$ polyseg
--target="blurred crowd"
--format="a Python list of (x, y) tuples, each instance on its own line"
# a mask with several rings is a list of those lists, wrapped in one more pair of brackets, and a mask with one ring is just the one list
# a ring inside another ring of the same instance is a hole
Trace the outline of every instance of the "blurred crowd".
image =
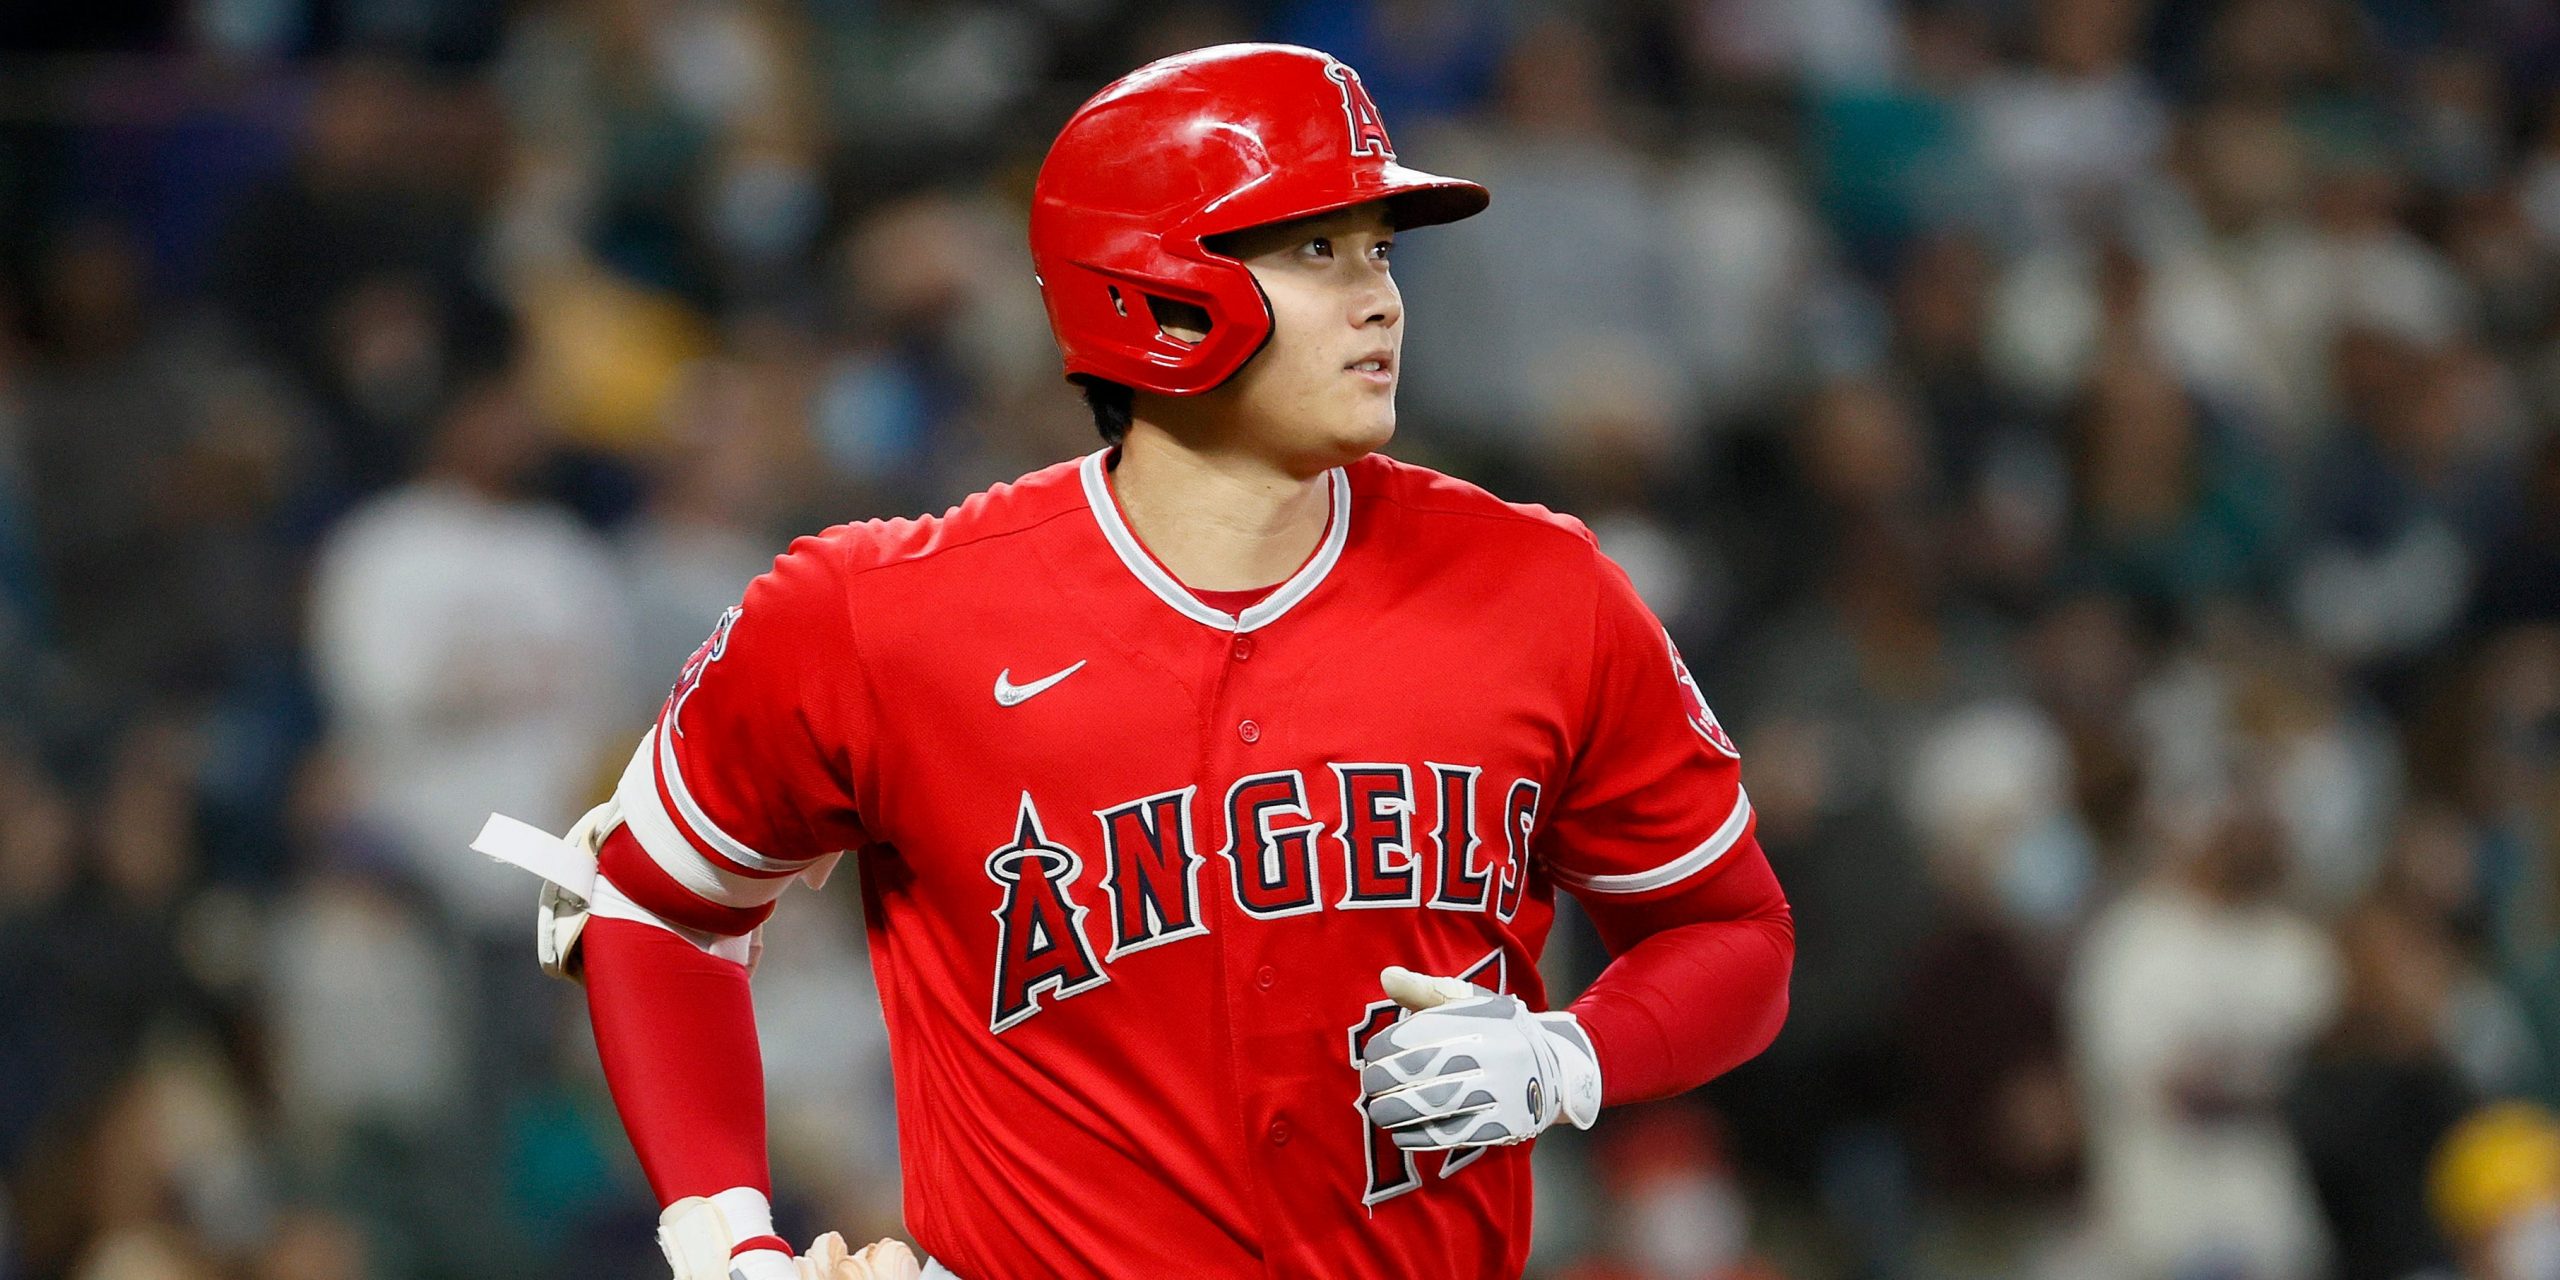
[[(1079, 98), (1145, 58), (1230, 38), (1316, 43), (1360, 67), (1408, 159), (1490, 184), (1491, 212), (1398, 245), (1410, 324), (1397, 453), (1584, 516), (1670, 625), (1744, 751), (1765, 843), (1798, 912), (1793, 1018), (1767, 1056), (1705, 1090), (1543, 1144), (1538, 1275), (1583, 1280), (2076, 1276), (2155, 1280), (2548, 1280), (2560, 1268), (2560, 607), (2560, 8), (2541, 0), (1239, 0), (105, 0), (0, 10), (0, 1140), (0, 1276), (8, 1280), (453, 1280), (654, 1276), (653, 1210), (602, 1090), (577, 993), (534, 970), (530, 881), (465, 849), (491, 809), (561, 829), (603, 790), (685, 655), (788, 536), (847, 519), (919, 512), (1096, 444), (1047, 338), (1022, 241), (1025, 194), (1045, 143)], [(899, 1218), (885, 1059), (853, 893), (788, 900), (758, 979), (783, 1222), (879, 1235)], [(1569, 991), (1605, 959), (1569, 920), (1550, 960)]]

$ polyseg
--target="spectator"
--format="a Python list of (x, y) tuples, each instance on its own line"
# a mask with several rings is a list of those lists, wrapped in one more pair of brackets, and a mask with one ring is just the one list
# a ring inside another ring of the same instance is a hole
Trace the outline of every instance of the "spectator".
[(407, 65), (380, 59), (352, 59), (325, 68), (313, 87), (299, 151), (290, 167), (247, 194), (233, 213), (214, 256), (209, 293), (254, 352), (293, 374), (328, 407), (332, 472), (355, 495), (402, 479), (420, 460), (430, 407), (505, 323), (472, 285), (471, 151), (439, 145), (432, 128), (449, 108)]
[[(1604, 49), (1589, 30), (1559, 18), (1523, 35), (1502, 78), (1498, 115), (1490, 132), (1437, 152), (1505, 193), (1503, 206), (1426, 246), (1418, 236), (1402, 284), (1417, 308), (1405, 361), (1416, 371), (1408, 389), (1413, 409), (1505, 447), (1532, 447), (1539, 424), (1567, 410), (1574, 372), (1594, 361), (1625, 357), (1652, 367), (1686, 367), (1673, 357), (1680, 334), (1668, 295), (1660, 191), (1610, 115)], [(1686, 422), (1684, 402), (1671, 415)]]
[(2485, 557), (2475, 607), (2478, 621), (2488, 628), (2525, 622), (2560, 623), (2560, 432), (2546, 433), (2526, 464), (2520, 486), (2522, 516)]
[(2133, 58), (2145, 6), (2135, 0), (2045, 0), (2033, 6), (2033, 65), (1995, 76), (1980, 89), (1974, 112), (1992, 174), (2016, 203), (2022, 232), (2033, 240), (2061, 238), (2112, 203), (2138, 193), (2151, 176), (2148, 167), (2165, 142), (2166, 118), (2156, 90)]
[(76, 1093), (78, 1072), (89, 1067), (70, 1047), (91, 1029), (81, 1024), (94, 1015), (69, 998), (58, 980), (76, 871), (77, 820), (71, 799), (35, 758), (14, 743), (0, 743), (0, 810), (12, 816), (0, 829), (0, 1056), (0, 1165), (15, 1167), (33, 1133), (54, 1108)]
[(2470, 1106), (2473, 1096), (2441, 1042), (2459, 969), (2449, 940), (2390, 905), (2375, 902), (2348, 919), (2339, 933), (2346, 980), (2337, 1024), (2313, 1054), (2285, 1107), (2334, 1241), (2341, 1280), (2390, 1280), (2449, 1265), (2452, 1260), (2425, 1213), (2424, 1171), (2429, 1156)]
[[(2342, 375), (2369, 383), (2377, 394), (2358, 396), (2357, 423), (2335, 436), (2311, 473), (2303, 520), (2306, 547), (2292, 600), (2304, 634), (2343, 660), (2367, 671), (2404, 664), (2444, 641), (2465, 617), (2482, 555), (2508, 538), (2518, 507), (2512, 433), (2499, 419), (2504, 407), (2494, 366), (2470, 352), (2412, 350), (2388, 335), (2367, 331), (2352, 335), (2342, 357)], [(2357, 360), (2388, 361), (2391, 372), (2348, 371)]]
[(431, 890), (445, 913), (472, 931), (519, 943), (523, 887), (518, 874), (468, 852), (467, 845), (492, 809), (564, 830), (607, 776), (606, 746), (639, 712), (622, 649), (628, 641), (624, 592), (604, 544), (564, 512), (529, 497), (525, 482), (544, 451), (543, 425), (510, 381), (492, 377), (465, 390), (447, 410), (420, 478), (355, 510), (322, 550), (312, 589), (311, 644), (321, 690), (340, 728), (334, 749), (347, 760), (359, 814), (385, 834), (410, 875)]
[(2120, 334), (2103, 357), (2072, 417), (2079, 574), (2088, 581), (2156, 605), (2185, 608), (2258, 586), (2271, 565), (2281, 497), (2247, 442), (2205, 416), (2172, 374), (2138, 343)]
[(1592, 1261), (1565, 1270), (1565, 1280), (1779, 1280), (1780, 1272), (1751, 1251), (1747, 1206), (1734, 1180), (1734, 1171), (1712, 1116), (1691, 1105), (1664, 1102), (1643, 1108), (1642, 1123), (1618, 1129), (1598, 1150), (1598, 1172), (1610, 1210), (1603, 1236), (1609, 1242)]
[(769, 567), (779, 548), (759, 530), (770, 522), (759, 518), (777, 506), (775, 443), (759, 418), (758, 387), (748, 369), (726, 362), (705, 362), (691, 368), (674, 402), (674, 420), (658, 470), (655, 500), (619, 533), (623, 578), (630, 586), (636, 672), (641, 683), (672, 678), (747, 582)]
[(2329, 1248), (2299, 1154), (2278, 1108), (2298, 1060), (2336, 1008), (2339, 980), (2333, 948), (2317, 927), (2281, 904), (2285, 873), (2282, 841), (2271, 814), (2243, 798), (2187, 830), (2164, 830), (2149, 874), (2095, 920), (2074, 961), (2067, 1001), (2089, 1137), (2091, 1207), (2106, 1254), (2139, 1275), (2238, 1274), (2281, 1280), (2322, 1274)]
[(1911, 1136), (1919, 1179), (1945, 1213), (1959, 1220), (2006, 1219), (2013, 1245), (1995, 1265), (2006, 1273), (2024, 1272), (2070, 1228), (2072, 1193), (2078, 1189), (2081, 1138), (2062, 1025), (2058, 953), (2095, 883), (2093, 849), (2074, 812), (2069, 756), (2058, 731), (2030, 706), (1993, 704), (1957, 711), (1932, 732), (1914, 756), (1914, 778), (1908, 785), (1915, 827), (1927, 848), (1936, 924), (1915, 950), (1903, 987), (1898, 1029), (1907, 1083), (1903, 1127)]
[(202, 620), (171, 616), (190, 599), (181, 462), (206, 425), (201, 394), (219, 370), (204, 341), (152, 305), (139, 248), (121, 227), (102, 221), (64, 229), (47, 247), (37, 320), (43, 356), (20, 385), (23, 447), (43, 589), (54, 609), (56, 640), (72, 665), (83, 705), (126, 704), (181, 686), (188, 645), (202, 629)]

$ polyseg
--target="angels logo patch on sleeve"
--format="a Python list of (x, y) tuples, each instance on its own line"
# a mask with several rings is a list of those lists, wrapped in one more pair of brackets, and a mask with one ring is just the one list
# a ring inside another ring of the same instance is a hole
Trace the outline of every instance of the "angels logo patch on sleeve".
[(1665, 646), (1686, 706), (1687, 717), (1692, 727), (1717, 751), (1730, 758), (1739, 759), (1738, 749), (1715, 716), (1666, 628), (1663, 632)]
[(682, 735), (682, 714), (685, 703), (699, 684), (709, 666), (725, 655), (731, 631), (743, 612), (743, 605), (732, 605), (722, 614), (710, 636), (685, 663), (671, 692), (668, 717), (670, 727), (678, 736)]

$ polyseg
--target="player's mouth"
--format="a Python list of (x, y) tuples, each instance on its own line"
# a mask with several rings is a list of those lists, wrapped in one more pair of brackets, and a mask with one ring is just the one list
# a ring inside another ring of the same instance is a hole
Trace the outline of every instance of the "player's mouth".
[(1387, 349), (1367, 353), (1346, 366), (1347, 370), (1376, 386), (1385, 387), (1393, 385), (1396, 377), (1395, 354)]

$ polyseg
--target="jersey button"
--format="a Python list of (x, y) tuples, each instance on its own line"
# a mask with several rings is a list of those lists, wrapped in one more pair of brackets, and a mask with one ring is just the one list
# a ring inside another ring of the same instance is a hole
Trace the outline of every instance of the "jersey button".
[(1267, 1135), (1272, 1145), (1277, 1146), (1287, 1145), (1291, 1136), (1291, 1130), (1286, 1116), (1280, 1116), (1271, 1121), (1267, 1130)]
[(1262, 732), (1260, 727), (1256, 721), (1247, 718), (1238, 725), (1238, 735), (1245, 743), (1250, 744), (1258, 742)]
[(1276, 982), (1276, 971), (1271, 965), (1263, 965), (1257, 969), (1255, 976), (1256, 985), (1261, 989), (1267, 991), (1273, 988)]
[(1244, 661), (1249, 659), (1254, 651), (1254, 642), (1251, 636), (1239, 635), (1233, 640), (1232, 651), (1233, 658), (1237, 661)]

